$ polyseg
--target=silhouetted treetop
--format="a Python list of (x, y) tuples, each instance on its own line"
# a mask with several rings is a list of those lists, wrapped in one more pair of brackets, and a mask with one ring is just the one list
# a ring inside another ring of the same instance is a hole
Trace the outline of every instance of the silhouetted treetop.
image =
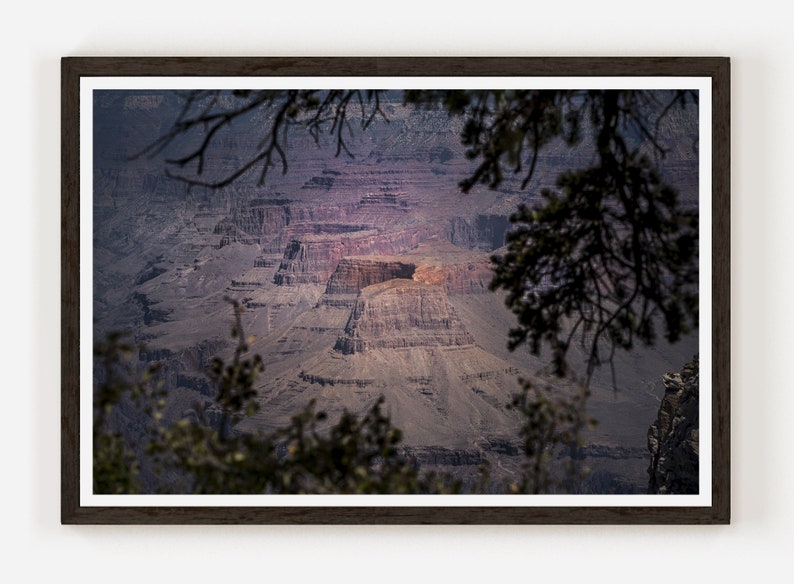
[(480, 182), (496, 189), (502, 182), (506, 171), (523, 176), (521, 185), (524, 189), (532, 178), (541, 150), (558, 138), (573, 148), (586, 137), (592, 137), (602, 158), (610, 151), (627, 156), (643, 150), (647, 154), (666, 155), (666, 148), (660, 138), (660, 123), (672, 108), (697, 104), (697, 93), (692, 91), (582, 90), (409, 90), (405, 92), (405, 102), (435, 107), (440, 103), (452, 115), (462, 116), (466, 120), (460, 142), (467, 147), (466, 157), (479, 163), (475, 172), (460, 184), (464, 193)]
[(527, 342), (536, 355), (545, 343), (551, 350), (555, 373), (566, 374), (566, 356), (573, 340), (579, 339), (587, 357), (587, 378), (603, 361), (611, 361), (616, 349), (632, 349), (636, 342), (653, 345), (660, 325), (668, 342), (674, 342), (697, 326), (698, 303), (697, 210), (683, 206), (675, 189), (663, 181), (657, 164), (667, 153), (668, 147), (659, 130), (663, 121), (673, 108), (697, 107), (697, 94), (689, 91), (577, 90), (406, 91), (406, 100), (419, 104), (442, 103), (449, 113), (466, 119), (461, 139), (467, 157), (478, 162), (475, 172), (459, 185), (466, 192), (479, 183), (498, 188), (508, 171), (522, 176), (522, 188), (526, 187), (535, 171), (540, 151), (557, 139), (572, 148), (586, 139), (593, 145), (592, 162), (584, 168), (572, 169), (559, 175), (556, 188), (542, 191), (542, 202), (530, 208), (522, 205), (511, 218), (516, 229), (509, 233), (507, 253), (494, 258), (496, 275), (490, 287), (508, 290), (507, 304), (517, 316), (518, 326), (510, 331), (511, 349)]

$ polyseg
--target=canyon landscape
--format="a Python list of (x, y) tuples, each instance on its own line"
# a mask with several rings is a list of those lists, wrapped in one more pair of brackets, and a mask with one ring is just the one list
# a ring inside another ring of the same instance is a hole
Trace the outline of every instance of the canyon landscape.
[[(163, 414), (168, 423), (194, 415), (197, 405), (210, 411), (216, 390), (206, 374), (213, 358), (233, 353), (231, 299), (243, 307), (242, 322), (252, 352), (261, 356), (265, 367), (255, 384), (258, 411), (235, 426), (235, 432), (252, 433), (280, 428), (313, 399), (331, 423), (344, 412), (362, 413), (383, 397), (384, 411), (403, 434), (401, 452), (424, 470), (448, 473), (471, 485), (486, 463), (494, 492), (515, 479), (524, 460), (518, 413), (508, 407), (524, 380), (549, 380), (549, 354), (534, 355), (525, 345), (508, 349), (508, 331), (517, 324), (501, 290), (492, 290), (493, 257), (504, 253), (512, 215), (520, 205), (533, 206), (563, 171), (591, 164), (593, 144), (586, 141), (574, 148), (554, 142), (542, 151), (529, 184), (508, 176), (496, 190), (481, 185), (464, 194), (458, 185), (475, 171), (460, 139), (465, 122), (439, 108), (404, 105), (400, 92), (388, 92), (380, 102), (381, 114), (364, 130), (354, 124), (345, 143), (350, 152), (338, 153), (332, 136), (313, 136), (297, 128), (289, 135), (288, 171), (273, 167), (262, 185), (257, 172), (219, 188), (188, 184), (165, 173), (162, 157), (135, 156), (171, 128), (182, 104), (175, 91), (105, 90), (93, 93), (93, 316), (95, 341), (114, 331), (129, 332), (142, 347), (136, 358), (139, 364), (158, 363), (167, 396)], [(584, 431), (581, 453), (585, 474), (578, 493), (647, 493), (652, 456), (648, 449), (648, 431), (656, 421), (670, 373), (681, 371), (698, 351), (697, 330), (673, 344), (663, 341), (615, 354), (613, 365), (594, 370), (586, 410), (598, 424)], [(674, 111), (660, 132), (671, 146), (660, 168), (686, 205), (698, 207), (697, 158), (691, 147), (697, 139), (697, 111)], [(240, 168), (261, 139), (261, 112), (226, 127), (215, 137), (220, 147), (206, 172), (223, 176)], [(132, 437), (143, 425), (131, 407), (115, 419)], [(573, 343), (567, 359), (574, 370), (585, 371), (587, 350)], [(571, 378), (553, 381), (561, 394), (577, 391)], [(155, 482), (144, 473), (144, 487)]]

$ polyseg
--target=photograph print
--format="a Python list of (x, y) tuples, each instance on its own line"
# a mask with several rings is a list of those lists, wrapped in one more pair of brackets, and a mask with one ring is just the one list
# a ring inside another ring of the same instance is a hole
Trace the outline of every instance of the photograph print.
[(138, 505), (193, 505), (207, 495), (254, 495), (261, 506), (340, 495), (373, 507), (408, 500), (435, 507), (476, 500), (476, 506), (699, 505), (710, 492), (710, 435), (699, 430), (711, 411), (708, 380), (701, 391), (700, 360), (710, 380), (710, 339), (710, 276), (702, 274), (704, 250), (709, 254), (711, 203), (702, 168), (710, 169), (710, 119), (703, 124), (704, 84), (641, 79), (625, 85), (584, 78), (573, 84), (553, 79), (467, 79), (404, 89), (399, 79), (345, 78), (314, 87), (311, 79), (206, 79), (203, 86), (177, 78), (103, 84), (101, 77), (81, 90), (81, 169), (91, 180), (81, 184), (81, 253), (91, 267), (81, 271), (81, 409), (93, 412), (81, 418), (81, 498), (113, 506)]

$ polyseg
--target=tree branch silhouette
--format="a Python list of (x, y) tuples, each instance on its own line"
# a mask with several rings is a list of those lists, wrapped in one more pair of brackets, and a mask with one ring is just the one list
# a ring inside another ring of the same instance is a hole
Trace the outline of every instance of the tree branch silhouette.
[[(511, 219), (516, 229), (509, 234), (507, 253), (493, 258), (496, 276), (491, 288), (508, 290), (508, 306), (517, 314), (519, 325), (509, 333), (511, 349), (526, 342), (536, 354), (544, 343), (551, 348), (556, 372), (563, 375), (567, 369), (565, 358), (572, 340), (570, 331), (580, 330), (582, 340), (589, 338), (587, 375), (614, 354), (614, 348), (632, 349), (636, 338), (647, 345), (655, 342), (658, 317), (668, 341), (675, 341), (697, 324), (697, 211), (683, 207), (674, 188), (663, 181), (658, 166), (669, 151), (661, 136), (662, 123), (674, 109), (697, 106), (698, 94), (689, 91), (595, 90), (405, 90), (403, 101), (416, 107), (443, 107), (450, 115), (464, 118), (461, 140), (467, 158), (476, 162), (473, 172), (458, 185), (465, 194), (479, 184), (498, 190), (508, 174), (520, 177), (522, 190), (528, 188), (543, 150), (559, 142), (572, 149), (586, 143), (595, 160), (589, 166), (560, 173), (556, 189), (542, 192), (542, 203), (532, 208), (520, 207)], [(191, 186), (223, 188), (258, 167), (260, 186), (275, 165), (288, 170), (288, 137), (297, 127), (306, 130), (317, 145), (324, 134), (333, 138), (336, 155), (354, 156), (347, 142), (355, 121), (365, 131), (377, 118), (388, 119), (381, 106), (382, 90), (240, 90), (231, 92), (197, 91), (183, 94), (184, 106), (171, 128), (137, 156), (157, 156), (187, 136), (200, 137), (183, 155), (166, 159), (167, 175)], [(221, 130), (256, 112), (263, 136), (254, 153), (235, 170), (220, 178), (204, 178), (206, 159)], [(605, 340), (611, 349), (604, 355), (599, 346)], [(194, 172), (185, 172), (194, 163)]]
[[(188, 150), (181, 155), (165, 159), (167, 175), (188, 185), (218, 189), (230, 185), (252, 169), (259, 168), (259, 186), (263, 185), (271, 168), (280, 166), (283, 175), (288, 171), (287, 143), (290, 132), (299, 127), (308, 132), (316, 144), (320, 143), (321, 135), (328, 133), (336, 144), (336, 157), (343, 153), (353, 158), (344, 133), (352, 133), (353, 128), (350, 107), (358, 105), (360, 111), (356, 118), (362, 130), (366, 130), (379, 117), (388, 120), (380, 105), (380, 90), (260, 90), (210, 91), (198, 90), (179, 94), (184, 102), (177, 118), (169, 130), (141, 151), (133, 155), (133, 159), (142, 157), (155, 158), (170, 148)], [(220, 178), (205, 178), (206, 163), (220, 131), (256, 113), (260, 119), (249, 122), (262, 124), (262, 139), (255, 152), (232, 172)], [(198, 145), (177, 143), (188, 138), (198, 139)], [(195, 167), (194, 172), (186, 172), (193, 163)]]

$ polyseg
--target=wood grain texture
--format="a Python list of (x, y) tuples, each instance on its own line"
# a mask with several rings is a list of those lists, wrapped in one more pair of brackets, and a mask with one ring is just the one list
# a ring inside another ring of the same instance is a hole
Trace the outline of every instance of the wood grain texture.
[(79, 509), (79, 461), (80, 457), (79, 406), (79, 373), (80, 343), (79, 284), (80, 260), (79, 223), (80, 211), (79, 156), (79, 87), (80, 65), (67, 59), (62, 61), (61, 122), (62, 126), (61, 155), (61, 283), (61, 489), (61, 522), (68, 523), (75, 518)]
[[(62, 238), (62, 269), (61, 520), (63, 524), (723, 524), (730, 520), (730, 59), (713, 57), (562, 58), (526, 57), (504, 58), (476, 57), (450, 58), (242, 58), (164, 57), (153, 58), (115, 57), (78, 57), (62, 59)], [(675, 507), (588, 508), (398, 507), (381, 508), (309, 507), (278, 508), (220, 507), (113, 507), (97, 508), (81, 507), (79, 501), (79, 356), (80, 185), (79, 162), (79, 86), (81, 77), (109, 76), (321, 76), (703, 76), (712, 78), (713, 99), (712, 172), (713, 197), (712, 400), (712, 507), (697, 508)]]
[(387, 57), (364, 57), (342, 58), (327, 57), (273, 58), (243, 57), (74, 57), (64, 59), (64, 67), (71, 67), (81, 76), (345, 76), (588, 76), (713, 76), (728, 59), (711, 57), (646, 57), (624, 58), (602, 57), (453, 57), (421, 57), (417, 58)]
[(713, 226), (712, 241), (713, 256), (712, 261), (712, 294), (712, 454), (712, 510), (714, 523), (730, 523), (730, 517), (730, 192), (730, 76), (729, 63), (726, 59), (717, 63), (712, 78), (713, 105), (712, 166), (713, 208), (712, 213)]

